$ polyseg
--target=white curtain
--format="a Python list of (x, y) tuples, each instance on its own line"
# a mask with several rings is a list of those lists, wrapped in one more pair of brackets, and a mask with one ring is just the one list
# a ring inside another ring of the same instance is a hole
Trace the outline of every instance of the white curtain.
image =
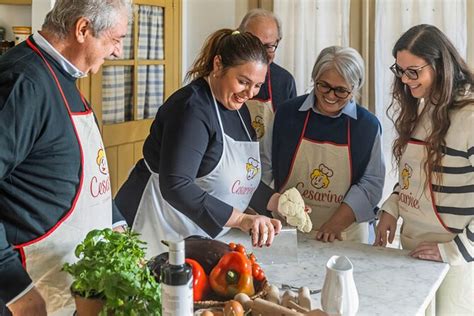
[(349, 42), (349, 22), (350, 0), (274, 0), (274, 13), (281, 19), (283, 34), (283, 38), (277, 50), (275, 61), (294, 75), (296, 83), (297, 91), (298, 95), (303, 94), (312, 88), (311, 71), (317, 56), (322, 49), (328, 46), (335, 45), (348, 46)]
[(383, 126), (383, 148), (387, 169), (383, 200), (391, 193), (393, 186), (397, 181), (395, 169), (393, 170), (391, 148), (394, 137), (393, 125), (386, 115), (386, 110), (391, 101), (390, 91), (394, 77), (388, 67), (394, 63), (392, 48), (399, 37), (412, 26), (424, 23), (435, 25), (447, 35), (465, 59), (467, 52), (467, 14), (466, 0), (376, 0), (375, 40), (375, 92), (376, 114)]

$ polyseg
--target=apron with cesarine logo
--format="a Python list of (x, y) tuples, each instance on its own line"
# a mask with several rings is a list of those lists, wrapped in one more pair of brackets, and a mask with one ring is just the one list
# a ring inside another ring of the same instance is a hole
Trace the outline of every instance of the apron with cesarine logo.
[(269, 98), (265, 100), (254, 98), (245, 102), (249, 110), (251, 116), (252, 126), (256, 133), (260, 146), (260, 153), (262, 169), (262, 181), (268, 185), (272, 185), (273, 176), (272, 173), (271, 153), (273, 124), (275, 116), (275, 110), (273, 104), (271, 79), (270, 70), (269, 68), (267, 73), (268, 87), (268, 92)]
[[(401, 189), (399, 193), (399, 215), (403, 218), (403, 222), (400, 233), (400, 238), (403, 249), (414, 250), (422, 241), (441, 243), (452, 241), (457, 235), (450, 231), (439, 215), (436, 206), (434, 193), (432, 188), (431, 179), (427, 179), (423, 166), (426, 156), (425, 143), (421, 141), (410, 140), (400, 160), (399, 182)], [(472, 314), (472, 299), (474, 295), (473, 279), (474, 275), (474, 263), (470, 262), (463, 265), (451, 266), (436, 294), (436, 315), (465, 315)]]
[(64, 95), (63, 90), (56, 75), (40, 50), (28, 38), (27, 45), (41, 57), (51, 74), (67, 108), (79, 144), (81, 155), (81, 172), (79, 186), (70, 209), (59, 222), (43, 235), (26, 243), (14, 246), (20, 253), (24, 265), (35, 286), (46, 301), (48, 314), (54, 314), (59, 315), (62, 309), (67, 309), (74, 304), (70, 293), (71, 277), (65, 272), (61, 271), (62, 267), (65, 262), (73, 263), (77, 260), (74, 254), (75, 248), (85, 237), (88, 232), (94, 229), (112, 228), (112, 200), (107, 162), (101, 137), (93, 113), (82, 96), (81, 96), (86, 112), (71, 112), (69, 104)]
[[(309, 215), (313, 224), (313, 231), (317, 230), (325, 223), (329, 220), (342, 203), (347, 192), (351, 186), (352, 173), (351, 156), (351, 144), (350, 121), (347, 117), (347, 140), (346, 144), (336, 144), (331, 142), (315, 140), (305, 137), (306, 128), (311, 115), (316, 115), (310, 109), (305, 120), (303, 129), (297, 147), (295, 151), (287, 178), (282, 186), (281, 192), (293, 187), (299, 191), (305, 202), (305, 204), (311, 207), (312, 211)], [(346, 230), (342, 232), (342, 239), (347, 240), (368, 243), (368, 222), (364, 223), (353, 223)], [(317, 124), (317, 119), (311, 122)]]
[[(252, 141), (245, 124), (237, 110), (239, 117), (250, 141), (237, 141), (225, 134), (217, 103), (213, 95), (212, 97), (223, 138), (223, 150), (221, 158), (215, 168), (208, 174), (195, 180), (195, 184), (212, 196), (230, 205), (234, 208), (243, 212), (247, 207), (254, 192), (259, 184), (261, 177), (261, 169), (258, 142)], [(148, 167), (151, 174), (142, 196), (133, 225), (133, 230), (139, 232), (147, 243), (147, 256), (150, 257), (169, 250), (162, 244), (160, 240), (180, 240), (192, 235), (209, 236), (200, 226), (165, 200), (161, 193), (159, 174), (154, 172)], [(224, 227), (220, 236), (226, 233), (229, 228)]]

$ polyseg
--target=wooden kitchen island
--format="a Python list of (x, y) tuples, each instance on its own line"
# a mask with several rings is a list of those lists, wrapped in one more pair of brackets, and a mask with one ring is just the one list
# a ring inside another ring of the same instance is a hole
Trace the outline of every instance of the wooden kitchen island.
[[(354, 267), (354, 279), (359, 295), (359, 310), (357, 315), (425, 315), (425, 311), (434, 299), (437, 290), (449, 269), (449, 264), (413, 259), (407, 255), (409, 251), (390, 248), (376, 247), (369, 245), (343, 241), (337, 241), (333, 243), (324, 243), (313, 239), (311, 235), (298, 234), (298, 262), (291, 262), (275, 264), (261, 264), (270, 283), (279, 286), (283, 283), (298, 287), (306, 286), (312, 289), (321, 289), (324, 282), (327, 261), (334, 255), (344, 255), (350, 259)], [(232, 230), (220, 239), (226, 242), (231, 241), (244, 244), (248, 251), (252, 249), (249, 236), (238, 230)], [(320, 293), (312, 295), (313, 303), (313, 308), (320, 307)], [(288, 257), (289, 261), (296, 261)]]

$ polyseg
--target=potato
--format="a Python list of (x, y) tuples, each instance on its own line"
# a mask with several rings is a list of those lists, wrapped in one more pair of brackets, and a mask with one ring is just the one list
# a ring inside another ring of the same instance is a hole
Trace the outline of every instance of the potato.
[(242, 305), (242, 304), (235, 300), (231, 300), (227, 302), (224, 307), (224, 316), (244, 316), (244, 309)]
[(202, 312), (200, 316), (223, 316), (223, 312), (218, 310), (204, 310), (206, 311)]

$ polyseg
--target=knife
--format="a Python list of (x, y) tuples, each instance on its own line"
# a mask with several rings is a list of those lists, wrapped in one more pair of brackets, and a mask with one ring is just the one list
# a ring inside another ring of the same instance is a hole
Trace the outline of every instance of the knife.
[(296, 228), (288, 226), (284, 226), (278, 235), (276, 235), (271, 246), (269, 247), (264, 246), (262, 247), (252, 247), (252, 251), (256, 257), (258, 262), (262, 264), (269, 264), (267, 265), (285, 263), (298, 262), (297, 239), (297, 233)]

